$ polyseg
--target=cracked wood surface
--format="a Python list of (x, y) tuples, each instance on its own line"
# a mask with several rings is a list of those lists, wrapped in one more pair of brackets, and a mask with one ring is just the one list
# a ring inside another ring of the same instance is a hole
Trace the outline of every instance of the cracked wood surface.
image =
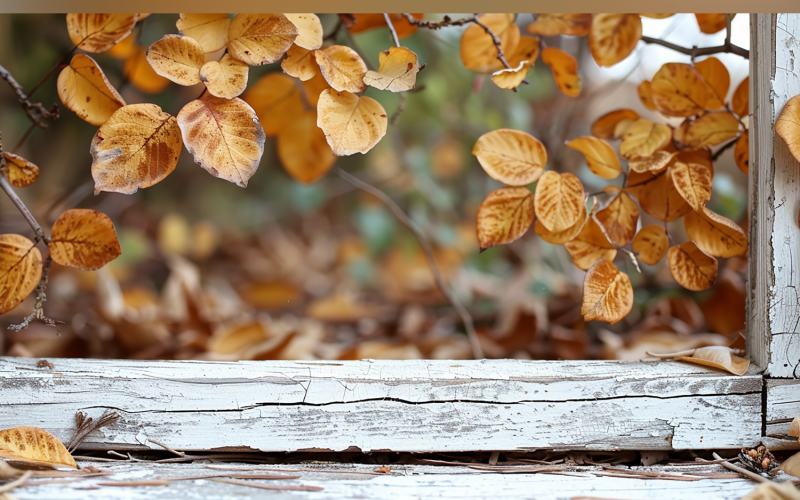
[(765, 434), (773, 439), (769, 442), (765, 440), (765, 444), (772, 449), (800, 449), (800, 444), (796, 438), (787, 436), (792, 419), (800, 414), (800, 380), (774, 379), (766, 379), (766, 413), (765, 418), (766, 430)]
[(696, 366), (669, 361), (637, 362), (562, 362), (507, 360), (456, 361), (224, 362), (51, 359), (54, 368), (38, 367), (36, 359), (0, 358), (0, 429), (26, 424), (42, 427), (66, 442), (73, 435), (76, 410), (97, 418), (108, 407), (123, 415), (119, 423), (90, 435), (81, 447), (89, 449), (160, 449), (151, 439), (177, 450), (245, 450), (278, 451), (315, 450), (408, 451), (412, 452), (555, 449), (725, 449), (758, 444), (761, 434), (762, 380), (755, 372), (739, 377)]

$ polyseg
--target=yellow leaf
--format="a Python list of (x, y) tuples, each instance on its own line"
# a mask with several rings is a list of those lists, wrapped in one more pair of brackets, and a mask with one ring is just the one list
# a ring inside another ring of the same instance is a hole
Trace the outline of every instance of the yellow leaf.
[(298, 31), (294, 24), (283, 14), (240, 14), (235, 15), (230, 24), (228, 34), (228, 52), (234, 57), (252, 66), (257, 66), (277, 62), (290, 47), (298, 35)]
[(734, 156), (737, 167), (747, 176), (749, 172), (749, 132), (745, 129), (737, 141), (734, 150)]
[(303, 103), (298, 91), (295, 80), (278, 72), (271, 72), (263, 76), (249, 88), (243, 99), (254, 108), (266, 136), (277, 136), (284, 125), (288, 123), (295, 116), (303, 111)]
[(695, 16), (701, 32), (707, 34), (713, 34), (725, 29), (727, 24), (726, 19), (726, 15), (723, 13), (710, 14), (696, 13)]
[(739, 133), (739, 123), (735, 116), (728, 112), (714, 112), (704, 114), (689, 124), (683, 132), (682, 136), (679, 137), (679, 141), (683, 147), (691, 149), (697, 149), (720, 144), (736, 137)]
[(629, 127), (623, 135), (623, 139), (620, 145), (620, 155), (626, 158), (631, 158), (635, 156), (650, 156), (670, 143), (672, 138), (672, 132), (669, 126), (662, 124), (656, 124), (644, 118), (638, 120)]
[(296, 45), (292, 45), (285, 55), (281, 63), (281, 67), (286, 74), (297, 78), (303, 81), (311, 80), (319, 71), (314, 54), (314, 50), (305, 49)]
[(583, 186), (576, 175), (569, 173), (558, 173), (551, 171), (547, 171), (540, 178), (535, 190), (534, 204), (537, 217), (548, 230), (555, 232), (567, 229), (577, 222), (581, 213), (581, 208), (585, 203)]
[(650, 225), (642, 228), (635, 236), (632, 243), (632, 249), (637, 255), (639, 261), (652, 266), (657, 264), (664, 256), (669, 246), (669, 239), (665, 231), (661, 226)]
[(39, 170), (38, 166), (27, 160), (15, 154), (3, 152), (3, 158), (6, 160), (5, 167), (2, 173), (13, 186), (21, 188), (29, 185), (36, 181), (39, 174)]
[(298, 33), (297, 37), (294, 41), (294, 44), (302, 48), (313, 50), (321, 47), (323, 39), (323, 27), (317, 15), (311, 13), (299, 14), (284, 14), (297, 29)]
[(589, 46), (591, 54), (600, 67), (610, 67), (625, 59), (632, 53), (642, 36), (642, 27), (641, 18), (635, 14), (594, 14), (589, 35)]
[(621, 320), (631, 311), (633, 304), (633, 291), (629, 277), (624, 273), (619, 271), (613, 263), (607, 260), (603, 260), (598, 262), (589, 269), (585, 277), (583, 288), (584, 293), (581, 311), (585, 321), (598, 320), (613, 324)]
[(583, 270), (587, 270), (598, 261), (602, 260), (606, 260), (610, 262), (616, 257), (617, 251), (607, 237), (593, 215), (590, 215), (577, 237), (563, 245), (567, 250), (576, 266)]
[(40, 251), (28, 238), (15, 234), (0, 235), (0, 314), (4, 314), (12, 310), (20, 304), (37, 286), (41, 277), (42, 269), (42, 260)]
[(98, 53), (107, 51), (120, 41), (130, 34), (137, 20), (137, 14), (104, 14), (70, 13), (66, 17), (68, 31), (71, 41), (80, 49), (92, 53)]
[(736, 256), (746, 256), (748, 241), (747, 236), (742, 228), (734, 222), (704, 207), (700, 211), (688, 213), (684, 219), (684, 227), (689, 238), (694, 241), (701, 250), (712, 257), (728, 258)]
[(133, 54), (125, 60), (123, 67), (123, 73), (133, 86), (142, 91), (147, 93), (156, 94), (162, 91), (169, 85), (170, 81), (156, 73), (146, 59), (146, 48), (137, 45)]
[(40, 428), (27, 426), (21, 426), (0, 431), (0, 458), (35, 466), (60, 467), (69, 467), (77, 469), (77, 465), (74, 459), (64, 446), (56, 437)]
[(313, 111), (307, 111), (299, 115), (287, 124), (278, 135), (277, 144), (277, 151), (278, 157), (285, 170), (296, 180), (306, 184), (315, 182), (329, 171), (336, 160), (336, 156), (332, 152), (323, 132), (317, 125), (317, 113)]
[(542, 174), (547, 161), (547, 154), (542, 142), (526, 132), (509, 129), (499, 129), (483, 134), (476, 142), (472, 151), (485, 171), (492, 178), (509, 186), (524, 186), (536, 181)]
[(733, 112), (737, 114), (740, 118), (749, 116), (749, 75), (741, 82), (734, 92), (731, 103)]
[(150, 46), (147, 51), (147, 60), (157, 74), (166, 78), (177, 84), (188, 86), (200, 83), (200, 68), (205, 64), (205, 56), (202, 46), (192, 37), (168, 34)]
[[(491, 36), (482, 27), (472, 23), (463, 33), (460, 44), (460, 55), (462, 62), (467, 69), (484, 74), (496, 72), (504, 67), (502, 62), (497, 59), (498, 51)], [(490, 29), (500, 40), (500, 47), (504, 54), (509, 54), (513, 52), (519, 42), (520, 36), (519, 28), (514, 24), (515, 14), (507, 13), (499, 14), (483, 14), (477, 19), (484, 25)]]
[(696, 211), (702, 210), (711, 197), (712, 189), (712, 171), (704, 165), (696, 163), (684, 163), (680, 161), (676, 161), (670, 167), (670, 173), (676, 189), (688, 204)]
[(666, 116), (685, 117), (699, 114), (706, 110), (717, 110), (723, 107), (724, 103), (716, 94), (713, 88), (707, 83), (699, 72), (692, 65), (681, 63), (666, 63), (656, 74), (651, 83), (654, 102), (659, 111)]
[(191, 229), (188, 222), (182, 215), (175, 213), (165, 215), (159, 222), (158, 229), (158, 247), (162, 254), (166, 256), (177, 255), (187, 256), (192, 246), (191, 237)]
[(332, 88), (338, 91), (345, 91), (353, 93), (363, 92), (366, 88), (364, 77), (368, 71), (365, 63), (355, 51), (349, 47), (338, 45), (334, 45), (324, 49), (315, 51), (315, 59), (324, 78)]
[(198, 42), (205, 53), (212, 53), (222, 49), (228, 44), (228, 32), (231, 21), (228, 15), (224, 13), (211, 14), (193, 13), (181, 13), (180, 18), (176, 23), (177, 29), (184, 35), (192, 38)]
[(545, 241), (552, 244), (564, 244), (576, 238), (588, 220), (588, 216), (585, 204), (582, 208), (578, 221), (572, 226), (562, 231), (554, 232), (550, 231), (538, 220), (535, 222), (534, 227), (535, 232)]
[(360, 97), (348, 92), (338, 92), (328, 88), (320, 95), (317, 107), (318, 117), (317, 124), (323, 131), (334, 154), (338, 156), (346, 156), (358, 153), (364, 154), (374, 147), (386, 133), (388, 122), (385, 110), (377, 101), (368, 97)]
[[(619, 139), (627, 128), (640, 118), (639, 114), (630, 109), (620, 109), (607, 113), (595, 121), (591, 128), (592, 135), (601, 139)], [(623, 124), (627, 124), (623, 130), (619, 130)]]
[(477, 237), (482, 251), (493, 246), (508, 244), (522, 237), (533, 223), (535, 215), (534, 210), (533, 195), (526, 187), (505, 187), (494, 191), (486, 197), (478, 208), (477, 217)]
[(542, 61), (549, 66), (553, 74), (554, 79), (561, 92), (570, 97), (575, 97), (580, 94), (582, 86), (580, 78), (577, 71), (577, 62), (573, 56), (559, 48), (549, 47), (542, 51)]
[(800, 94), (789, 99), (777, 119), (775, 126), (776, 133), (784, 140), (787, 145), (789, 150), (796, 160), (800, 161)]
[(93, 59), (83, 54), (75, 54), (71, 60), (70, 64), (62, 70), (58, 78), (57, 85), (58, 94), (64, 106), (76, 113), (78, 117), (93, 125), (100, 126), (118, 109), (125, 105), (125, 101), (107, 79), (104, 73)]
[(266, 137), (254, 110), (244, 101), (238, 98), (225, 99), (206, 94), (184, 106), (178, 114), (177, 119), (186, 148), (194, 157), (195, 162), (216, 177), (232, 182), (241, 187), (246, 187), (248, 182), (258, 167), (263, 151)]
[(730, 76), (728, 70), (721, 61), (715, 57), (710, 57), (700, 62), (695, 64), (695, 68), (705, 81), (714, 91), (718, 99), (724, 102), (727, 96), (730, 84)]
[(699, 249), (694, 242), (690, 241), (685, 243), (671, 247), (668, 252), (668, 260), (670, 273), (679, 284), (688, 290), (697, 291), (706, 290), (712, 286), (717, 276), (718, 264), (716, 260)]
[(520, 86), (525, 79), (532, 64), (530, 61), (521, 61), (518, 66), (507, 69), (503, 69), (493, 73), (491, 79), (499, 88), (511, 90)]
[(653, 99), (652, 90), (652, 85), (650, 81), (644, 80), (637, 88), (637, 92), (641, 102), (647, 109), (654, 110), (658, 110)]
[(540, 46), (538, 37), (521, 36), (515, 49), (511, 55), (506, 57), (507, 60), (512, 67), (516, 67), (524, 61), (528, 61), (532, 66), (539, 55)]
[(592, 21), (592, 14), (562, 13), (540, 13), (534, 22), (528, 25), (527, 30), (531, 34), (543, 36), (569, 35), (576, 36), (583, 36), (588, 35)]
[(110, 56), (119, 59), (126, 59), (135, 53), (137, 46), (135, 40), (135, 36), (129, 35), (124, 38), (110, 49), (106, 52)]
[(584, 154), (588, 166), (591, 171), (597, 175), (605, 179), (615, 179), (621, 172), (621, 165), (614, 149), (607, 143), (601, 139), (589, 136), (585, 136), (568, 142), (567, 146)]
[(391, 47), (390, 49), (379, 54), (379, 71), (367, 71), (363, 78), (363, 83), (381, 90), (388, 90), (392, 92), (400, 92), (414, 89), (419, 66), (417, 55), (405, 47)]
[(230, 56), (230, 54), (225, 54), (220, 61), (210, 61), (206, 63), (200, 68), (199, 77), (211, 94), (217, 97), (229, 99), (236, 97), (246, 90), (249, 70), (248, 65)]
[(669, 222), (676, 220), (692, 210), (691, 206), (687, 203), (675, 187), (672, 178), (670, 168), (657, 173), (650, 172), (640, 173), (633, 172), (629, 175), (628, 186), (625, 190), (638, 198), (642, 210), (659, 220)]
[(632, 172), (640, 173), (649, 172), (657, 173), (665, 168), (670, 163), (677, 153), (661, 150), (663, 151), (657, 151), (649, 156), (632, 156), (629, 161), (629, 167)]
[(120, 108), (100, 128), (95, 135), (90, 150), (93, 158), (92, 173), (95, 183), (95, 194), (103, 191), (130, 194), (134, 193), (140, 188), (149, 187), (161, 181), (172, 172), (177, 164), (181, 151), (181, 140), (180, 131), (174, 117), (162, 111), (160, 107), (147, 103), (128, 105)]
[(637, 225), (640, 213), (638, 205), (631, 198), (626, 192), (620, 192), (606, 207), (598, 211), (595, 217), (600, 225), (604, 228), (607, 236), (612, 242), (619, 246), (623, 246), (632, 240), (636, 233)]
[(113, 223), (107, 215), (90, 209), (72, 209), (63, 213), (53, 225), (49, 247), (53, 260), (58, 264), (88, 271), (93, 271), (101, 268), (121, 254), (121, 249)]

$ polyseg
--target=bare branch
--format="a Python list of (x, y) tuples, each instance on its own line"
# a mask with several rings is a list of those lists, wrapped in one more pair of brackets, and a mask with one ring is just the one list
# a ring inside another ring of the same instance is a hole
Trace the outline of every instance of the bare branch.
[(399, 38), (391, 20), (388, 13), (383, 13), (384, 18), (390, 31), (393, 40), (396, 47), (400, 47)]
[(406, 97), (405, 93), (400, 93), (399, 99), (397, 107), (391, 116), (389, 121), (391, 125), (395, 125), (400, 116), (404, 110), (406, 105)]
[(749, 50), (745, 49), (733, 44), (729, 40), (724, 44), (719, 46), (707, 47), (696, 47), (688, 48), (663, 40), (642, 35), (641, 40), (646, 43), (660, 45), (671, 49), (677, 52), (690, 56), (694, 59), (695, 57), (723, 53), (732, 53), (740, 56), (749, 60)]
[(22, 106), (31, 121), (41, 128), (48, 128), (44, 120), (54, 120), (58, 118), (59, 114), (58, 104), (54, 104), (48, 112), (41, 103), (32, 103), (29, 98), (25, 93), (22, 87), (8, 71), (2, 66), (0, 66), (0, 78), (6, 81), (15, 93), (19, 102)]
[(472, 23), (476, 20), (476, 15), (455, 20), (451, 19), (449, 16), (445, 15), (443, 19), (437, 22), (417, 20), (410, 13), (404, 13), (403, 15), (410, 24), (426, 29), (437, 30), (444, 27), (455, 26), (460, 26)]

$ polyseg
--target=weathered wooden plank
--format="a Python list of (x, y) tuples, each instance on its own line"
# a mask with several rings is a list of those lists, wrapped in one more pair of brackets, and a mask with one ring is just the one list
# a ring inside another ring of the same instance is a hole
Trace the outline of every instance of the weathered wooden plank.
[(800, 288), (800, 228), (797, 223), (800, 204), (800, 164), (791, 156), (784, 141), (774, 133), (774, 123), (788, 99), (800, 93), (800, 61), (796, 61), (796, 55), (800, 55), (800, 14), (751, 14), (751, 63), (750, 102), (751, 106), (750, 159), (750, 255), (748, 309), (748, 351), (753, 362), (765, 369), (765, 374), (775, 377), (800, 377)]
[(766, 379), (766, 410), (765, 421), (766, 425), (765, 434), (778, 439), (770, 443), (773, 449), (795, 449), (800, 448), (796, 438), (785, 438), (792, 420), (800, 414), (800, 380), (788, 379)]
[(252, 362), (225, 363), (172, 361), (52, 360), (53, 368), (37, 367), (37, 360), (0, 357), (0, 428), (35, 424), (66, 440), (74, 433), (73, 414), (79, 410), (95, 416), (112, 407), (124, 416), (118, 426), (100, 431), (83, 443), (87, 449), (127, 449), (158, 448), (150, 439), (179, 450), (254, 449), (265, 451), (330, 450), (454, 451), (556, 449), (672, 449), (735, 448), (758, 443), (761, 433), (761, 377), (754, 373), (740, 377), (676, 362), (557, 362), (510, 360), (450, 361)]

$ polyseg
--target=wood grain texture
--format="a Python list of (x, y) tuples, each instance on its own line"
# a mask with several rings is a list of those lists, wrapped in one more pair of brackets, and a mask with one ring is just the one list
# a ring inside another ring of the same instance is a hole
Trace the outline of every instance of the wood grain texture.
[(83, 442), (84, 449), (129, 449), (158, 448), (150, 439), (180, 450), (210, 450), (214, 449), (280, 451), (311, 450), (412, 451), (417, 452), (454, 451), (558, 449), (618, 450), (735, 448), (758, 443), (761, 433), (761, 377), (754, 373), (738, 377), (700, 367), (674, 362), (561, 362), (506, 360), (464, 361), (236, 362), (148, 361), (53, 359), (54, 369), (38, 368), (34, 359), (0, 358), (0, 429), (25, 424), (42, 427), (65, 441), (74, 433), (74, 413), (80, 410), (97, 417), (107, 408), (117, 409), (124, 417), (115, 427), (103, 429)]
[(800, 449), (800, 444), (796, 438), (786, 436), (792, 419), (800, 414), (800, 380), (774, 379), (766, 379), (766, 397), (765, 434), (775, 440), (769, 448), (774, 449)]

